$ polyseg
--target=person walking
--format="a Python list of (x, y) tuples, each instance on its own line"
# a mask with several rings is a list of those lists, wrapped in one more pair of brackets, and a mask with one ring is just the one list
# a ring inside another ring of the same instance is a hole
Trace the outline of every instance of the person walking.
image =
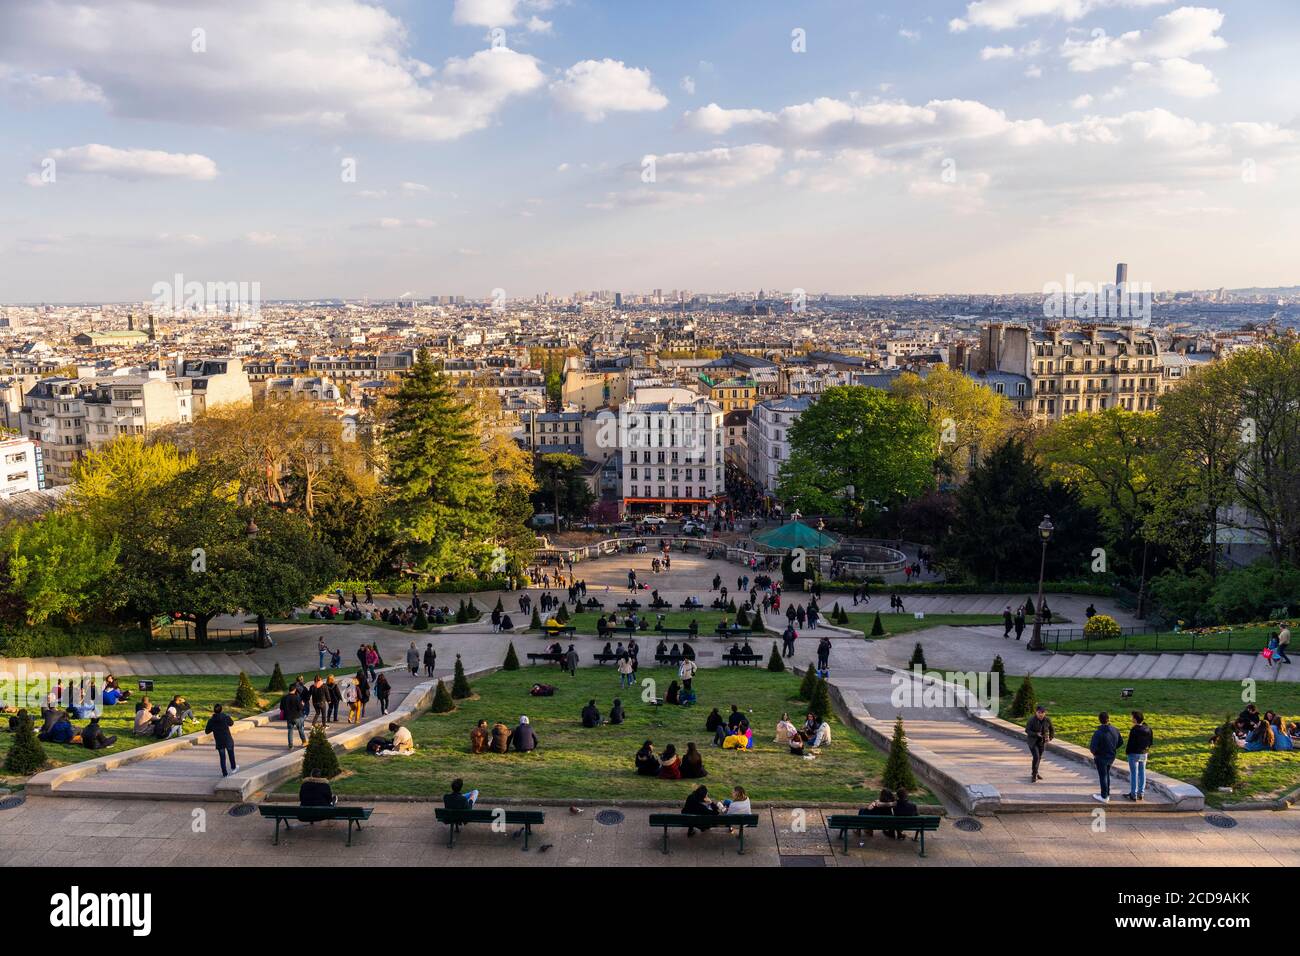
[(565, 655), (565, 667), (572, 677), (576, 677), (576, 668), (579, 658), (573, 644), (570, 644)]
[(389, 702), (391, 687), (385, 673), (380, 673), (376, 681), (375, 688), (376, 697), (379, 702), (381, 709), (381, 715), (387, 715), (389, 710)]
[[(223, 712), (223, 705), (219, 703), (214, 705), (212, 715), (205, 726), (205, 733), (211, 735), (219, 756), (222, 776), (226, 777), (229, 773), (237, 770), (233, 738), (231, 731), (233, 724), (232, 718)], [(227, 758), (229, 758), (229, 769), (227, 769)]]
[(293, 735), (296, 728), (301, 744), (306, 745), (302, 696), (292, 687), (282, 696), (279, 705), (285, 720), (287, 731), (287, 749), (293, 750)]
[(423, 660), (425, 671), (425, 676), (432, 677), (434, 674), (436, 663), (436, 653), (431, 642), (427, 642), (423, 656)]
[(328, 720), (328, 711), (330, 704), (330, 694), (328, 688), (321, 676), (317, 674), (308, 690), (313, 712), (313, 724), (326, 724)]
[(325, 659), (328, 652), (327, 644), (323, 636), (318, 639), (318, 654), (319, 660), (318, 665), (318, 669), (324, 669), (325, 665)]
[(412, 676), (417, 676), (421, 660), (421, 656), (415, 642), (411, 641), (406, 654), (406, 662)]
[(1145, 722), (1143, 712), (1135, 710), (1131, 712), (1132, 723), (1125, 748), (1129, 767), (1130, 781), (1130, 789), (1125, 799), (1136, 802), (1143, 800), (1146, 780), (1146, 768), (1149, 751), (1153, 743), (1153, 732)]
[(338, 720), (339, 706), (343, 699), (343, 694), (340, 686), (332, 674), (326, 679), (326, 685), (328, 693), (327, 723), (331, 723)]
[(1100, 792), (1092, 797), (1102, 804), (1109, 803), (1111, 769), (1119, 747), (1123, 740), (1121, 733), (1109, 722), (1109, 714), (1104, 711), (1098, 715), (1099, 725), (1094, 733), (1089, 746), (1098, 774)]
[(792, 623), (787, 627), (782, 634), (783, 650), (783, 656), (787, 658), (793, 657), (795, 652), (794, 645), (798, 635)]
[(1003, 639), (1009, 639), (1012, 630), (1014, 626), (1014, 619), (1009, 604), (1004, 609), (1003, 617), (1004, 631)]
[(1286, 652), (1291, 639), (1291, 634), (1289, 625), (1284, 624), (1278, 635), (1278, 643), (1275, 656), (1279, 663), (1292, 663)]
[(1014, 619), (1014, 628), (1017, 642), (1021, 640), (1026, 624), (1025, 614), (1023, 608), (1017, 610)]
[(1034, 715), (1028, 721), (1026, 727), (1027, 740), (1031, 756), (1031, 783), (1042, 779), (1039, 769), (1042, 757), (1047, 743), (1054, 739), (1054, 728), (1045, 706), (1040, 704), (1036, 707)]
[(697, 666), (694, 660), (690, 658), (685, 658), (682, 662), (679, 668), (679, 677), (682, 681), (683, 690), (688, 692), (692, 690), (692, 686), (693, 678), (697, 670)]
[(817, 649), (817, 654), (818, 670), (824, 672), (828, 670), (829, 666), (829, 657), (832, 647), (832, 643), (829, 638), (823, 637), (819, 642)]
[(625, 652), (620, 657), (617, 666), (618, 672), (620, 676), (620, 689), (626, 686), (631, 686), (633, 669), (631, 655)]

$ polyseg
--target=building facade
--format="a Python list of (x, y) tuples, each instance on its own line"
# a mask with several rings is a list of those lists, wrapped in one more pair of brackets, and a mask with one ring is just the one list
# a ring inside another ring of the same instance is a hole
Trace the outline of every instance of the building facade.
[(780, 467), (790, 456), (789, 430), (815, 401), (813, 396), (791, 396), (763, 401), (755, 405), (750, 413), (746, 443), (749, 478), (770, 494), (775, 494), (778, 488)]
[(619, 445), (623, 467), (622, 498), (624, 513), (652, 512), (711, 513), (725, 496), (725, 478), (722, 410), (708, 399), (700, 398), (690, 402), (625, 402), (618, 415)]

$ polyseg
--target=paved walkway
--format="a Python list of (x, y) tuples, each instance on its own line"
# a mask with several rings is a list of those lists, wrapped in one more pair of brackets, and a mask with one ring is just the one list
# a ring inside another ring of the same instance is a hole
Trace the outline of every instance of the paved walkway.
[[(487, 827), (466, 828), (454, 849), (447, 849), (445, 827), (435, 823), (430, 803), (379, 803), (350, 848), (345, 845), (345, 824), (296, 827), (272, 846), (272, 824), (256, 815), (231, 817), (224, 806), (132, 800), (29, 798), (20, 808), (0, 811), (0, 865), (111, 868), (129, 861), (132, 866), (281, 866), (309, 859), (317, 866), (618, 866), (622, 867), (777, 866), (799, 857), (816, 866), (1088, 866), (1300, 866), (1300, 812), (1253, 811), (1232, 814), (1240, 825), (1228, 831), (1212, 827), (1201, 813), (1108, 814), (1101, 829), (1091, 813), (1019, 814), (982, 818), (979, 832), (962, 832), (947, 818), (937, 833), (928, 835), (924, 860), (912, 841), (851, 840), (847, 856), (823, 825), (821, 811), (810, 812), (808, 833), (791, 833), (789, 811), (759, 810), (761, 827), (746, 834), (746, 855), (736, 855), (736, 841), (719, 831), (689, 839), (681, 832), (672, 833), (667, 857), (661, 853), (662, 831), (649, 829), (647, 815), (678, 807), (622, 807), (623, 821), (609, 826), (596, 821), (600, 806), (572, 816), (564, 807), (549, 807), (528, 853), (510, 833), (496, 834)], [(491, 807), (491, 794), (483, 794), (479, 806)]]

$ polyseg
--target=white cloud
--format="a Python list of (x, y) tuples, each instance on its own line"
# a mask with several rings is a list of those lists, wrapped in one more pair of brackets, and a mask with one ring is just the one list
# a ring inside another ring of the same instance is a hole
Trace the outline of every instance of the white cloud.
[(981, 49), (980, 56), (981, 60), (1010, 59), (1015, 57), (1015, 48), (1009, 45), (1004, 45), (995, 47), (989, 45)]
[(1028, 66), (1024, 72), (1025, 77), (1031, 79), (1037, 79), (1042, 77), (1043, 71), (1041, 67), (1035, 64)]
[(1218, 83), (1212, 71), (1203, 65), (1180, 58), (1171, 58), (1154, 64), (1139, 62), (1132, 64), (1131, 73), (1135, 78), (1147, 80), (1159, 88), (1175, 95), (1191, 98), (1200, 98), (1219, 93)]
[(581, 114), (589, 121), (600, 121), (611, 111), (657, 111), (667, 106), (668, 100), (652, 83), (649, 70), (626, 66), (623, 62), (606, 58), (602, 60), (587, 60), (576, 63), (566, 71), (563, 78), (551, 84), (550, 90), (556, 101), (564, 108)]
[(66, 71), (60, 75), (43, 75), (35, 73), (25, 73), (0, 65), (0, 92), (11, 99), (42, 103), (104, 103), (103, 91), (93, 84), (88, 83), (74, 72)]
[(1066, 39), (1060, 50), (1072, 71), (1085, 72), (1156, 59), (1183, 58), (1192, 54), (1223, 49), (1227, 42), (1216, 34), (1225, 19), (1219, 10), (1199, 7), (1182, 7), (1156, 19), (1149, 31), (1135, 30), (1113, 37), (1098, 29), (1089, 41)]
[(428, 193), (430, 190), (428, 186), (420, 183), (407, 181), (401, 183), (400, 187), (403, 192), (409, 194), (415, 194)]
[(455, 0), (452, 17), (453, 22), (460, 25), (491, 27), (516, 25), (519, 21), (517, 8), (519, 4), (518, 0)]
[(258, 246), (264, 246), (274, 244), (278, 238), (277, 234), (271, 232), (261, 231), (252, 231), (245, 234), (244, 240), (250, 244)]
[(1094, 98), (1091, 94), (1081, 94), (1073, 99), (1070, 104), (1075, 109), (1085, 109), (1092, 105)]
[(715, 135), (722, 135), (737, 126), (774, 122), (776, 118), (774, 114), (757, 109), (724, 109), (716, 103), (711, 103), (696, 110), (686, 112), (683, 116), (683, 124), (690, 129)]
[(1079, 20), (1097, 10), (1109, 7), (1147, 7), (1167, 4), (1172, 0), (976, 0), (967, 4), (965, 17), (950, 20), (949, 29), (953, 32), (963, 32), (973, 25), (995, 30), (1013, 29), (1034, 18), (1050, 18), (1073, 22)]
[(905, 39), (912, 40), (918, 40), (921, 36), (920, 32), (904, 28), (900, 28), (898, 32), (899, 36)]
[(540, 34), (551, 34), (553, 31), (553, 23), (542, 19), (533, 14), (526, 23), (526, 28), (528, 32)]
[(690, 95), (694, 95), (696, 91), (696, 83), (693, 77), (685, 75), (680, 82), (680, 85), (683, 91)]
[(120, 180), (135, 181), (147, 179), (179, 179), (199, 181), (213, 180), (218, 174), (216, 163), (208, 157), (200, 154), (184, 154), (137, 148), (122, 149), (100, 144), (87, 144), (82, 146), (51, 150), (48, 157), (55, 161), (56, 177), (67, 173), (100, 175)]
[[(294, 126), (422, 140), (451, 140), (488, 126), (510, 98), (538, 89), (546, 82), (535, 58), (502, 47), (448, 60), (440, 69), (409, 56), (406, 25), (381, 7), (361, 0), (301, 0), (293, 4), (269, 4), (253, 0), (230, 0), (206, 6), (197, 19), (193, 3), (173, 4), (147, 0), (8, 0), (0, 6), (0, 61), (9, 75), (50, 76), (74, 62), (77, 69), (62, 80), (64, 89), (79, 90), (118, 117), (234, 128), (279, 128)], [(189, 38), (198, 18), (208, 34), (206, 53), (191, 52)]]
[(669, 153), (654, 156), (656, 177), (656, 183), (676, 184), (696, 188), (732, 188), (751, 184), (771, 176), (781, 162), (783, 150), (769, 145), (752, 144), (738, 147), (723, 147), (702, 151)]
[(363, 228), (376, 227), (386, 230), (417, 229), (425, 229), (432, 228), (435, 224), (433, 220), (421, 218), (408, 220), (394, 217), (382, 217), (373, 223), (363, 225)]

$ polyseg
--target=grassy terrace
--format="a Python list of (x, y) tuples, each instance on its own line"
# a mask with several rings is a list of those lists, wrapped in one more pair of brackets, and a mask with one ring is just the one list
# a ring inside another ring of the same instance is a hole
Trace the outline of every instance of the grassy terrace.
[[(238, 684), (237, 675), (158, 675), (144, 678), (154, 680), (154, 689), (148, 695), (152, 703), (164, 708), (175, 694), (186, 698), (193, 708), (196, 719), (184, 723), (184, 734), (203, 730), (215, 703), (222, 703), (227, 713), (237, 720), (266, 710), (278, 700), (280, 692), (266, 692), (267, 676), (250, 676), (250, 680), (260, 696), (267, 700), (267, 706), (255, 709), (241, 709), (234, 706), (233, 701)], [(134, 736), (132, 732), (136, 702), (143, 694), (133, 689), (131, 699), (103, 709), (100, 724), (106, 735), (118, 735), (118, 740), (109, 748), (96, 751), (88, 750), (80, 745), (42, 743), (52, 768), (125, 751), (154, 742), (155, 738)], [(12, 734), (0, 731), (0, 765), (14, 739)], [(119, 679), (124, 687), (135, 688), (138, 677), (122, 675)], [(350, 675), (357, 670), (344, 668), (333, 671), (321, 671), (322, 675)], [(38, 731), (41, 724), (39, 706), (31, 710)], [(72, 720), (76, 728), (85, 727), (89, 718)], [(298, 675), (286, 673), (286, 680), (291, 680)], [(316, 671), (304, 675), (309, 679), (314, 678)], [(7, 715), (4, 724), (7, 732)]]
[[(1199, 786), (1199, 779), (1210, 752), (1209, 737), (1228, 714), (1236, 715), (1243, 707), (1240, 682), (1224, 681), (1172, 680), (1149, 681), (1046, 678), (1033, 680), (1039, 701), (1046, 703), (1059, 738), (1086, 747), (1097, 724), (1097, 712), (1107, 709), (1127, 740), (1130, 710), (1141, 709), (1154, 733), (1155, 741), (1147, 768)], [(1239, 753), (1243, 781), (1232, 795), (1206, 793), (1210, 803), (1276, 796), (1300, 784), (1300, 751), (1288, 752), (1247, 753)], [(1293, 720), (1300, 716), (1300, 684), (1262, 684), (1257, 703), (1261, 711), (1274, 710)], [(1010, 721), (1007, 711), (1021, 678), (1011, 677), (1002, 700), (1002, 716)], [(1120, 692), (1125, 687), (1135, 688), (1132, 699), (1121, 699)], [(1125, 760), (1122, 749), (1118, 761)]]
[[(1001, 615), (979, 614), (927, 613), (923, 619), (917, 620), (912, 613), (880, 613), (882, 625), (888, 637), (939, 626), (955, 626), (1002, 625)], [(846, 609), (850, 627), (870, 636), (876, 612), (854, 612)]]
[[(516, 672), (498, 672), (473, 683), (477, 699), (462, 701), (452, 714), (426, 714), (410, 724), (418, 752), (413, 757), (376, 758), (360, 753), (341, 757), (343, 769), (352, 773), (335, 784), (336, 793), (441, 797), (456, 776), (482, 791), (485, 807), (496, 797), (535, 798), (598, 798), (682, 801), (698, 781), (669, 781), (635, 775), (633, 755), (647, 737), (661, 751), (671, 742), (683, 753), (689, 741), (698, 744), (708, 775), (702, 782), (722, 797), (736, 784), (744, 786), (755, 800), (860, 803), (875, 795), (886, 756), (832, 717), (833, 743), (812, 760), (796, 757), (772, 743), (775, 724), (784, 710), (802, 719), (798, 677), (751, 669), (706, 669), (694, 681), (699, 701), (694, 707), (654, 706), (641, 702), (639, 690), (619, 690), (617, 675), (610, 669), (580, 668), (576, 677), (528, 667)], [(541, 744), (532, 754), (471, 754), (468, 734), (480, 717), (512, 727), (527, 713)], [(703, 724), (713, 706), (725, 715), (733, 702), (747, 712), (754, 729), (754, 751), (742, 752), (715, 749)], [(623, 725), (583, 729), (578, 714), (592, 697), (605, 715), (615, 697), (622, 698), (628, 717)], [(639, 679), (654, 679), (660, 697), (676, 673), (666, 669), (641, 670)], [(547, 699), (528, 696), (529, 686), (538, 679), (555, 683), (556, 695)], [(297, 781), (280, 789), (296, 793)]]
[(1212, 651), (1216, 652), (1257, 653), (1267, 646), (1270, 633), (1280, 630), (1279, 626), (1243, 626), (1224, 631), (1200, 634), (1189, 632), (1163, 632), (1133, 635), (1104, 640), (1080, 639), (1059, 642), (1049, 641), (1049, 648), (1063, 652), (1125, 651), (1166, 652)]

